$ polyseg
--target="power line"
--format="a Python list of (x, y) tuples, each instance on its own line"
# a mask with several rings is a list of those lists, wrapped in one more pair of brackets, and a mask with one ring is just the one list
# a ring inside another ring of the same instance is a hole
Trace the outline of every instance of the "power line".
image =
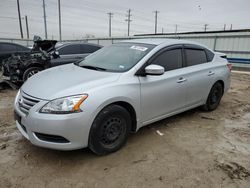
[[(75, 24), (74, 27), (79, 30), (82, 30), (81, 24), (78, 22), (88, 25), (93, 25), (93, 28), (105, 28), (106, 25), (101, 27), (102, 23), (97, 26), (94, 21), (97, 20), (106, 19), (102, 15), (108, 11), (100, 7), (100, 3), (96, 3), (87, 1), (89, 3), (80, 4), (74, 7), (72, 7), (69, 1), (64, 1), (63, 5), (58, 6), (59, 4), (58, 2), (50, 0), (46, 0), (46, 5), (49, 5), (46, 10), (48, 17), (45, 17), (46, 23), (56, 25), (58, 24), (56, 17), (59, 15), (54, 9), (63, 7), (66, 11), (61, 13), (64, 18), (63, 21), (63, 25), (61, 22), (61, 27), (67, 25), (65, 26), (71, 27), (68, 25)], [(127, 27), (128, 36), (135, 32), (147, 32), (151, 31), (150, 27), (154, 24), (155, 33), (157, 33), (158, 27), (165, 28), (167, 23), (168, 26), (165, 32), (167, 31), (174, 30), (175, 25), (178, 24), (178, 29), (179, 31), (190, 30), (204, 30), (200, 27), (202, 23), (194, 23), (190, 22), (178, 21), (174, 19), (170, 19), (166, 16), (166, 12), (161, 13), (163, 19), (159, 20), (154, 17), (149, 18), (149, 13), (144, 11), (138, 11), (136, 10), (133, 14), (133, 28), (140, 30), (134, 30), (130, 28), (131, 24), (131, 16), (130, 19), (130, 24), (128, 21), (128, 29)], [(112, 27), (112, 32), (113, 30), (120, 31), (126, 33), (125, 25), (123, 20), (124, 14), (119, 11), (125, 8), (123, 7), (115, 11), (112, 11), (112, 13), (118, 15), (112, 21), (112, 25), (117, 23), (118, 29)], [(38, 24), (42, 24), (41, 20), (38, 16), (38, 10), (35, 18), (29, 16), (29, 22), (37, 22), (37, 27), (34, 23), (34, 25), (37, 30)], [(219, 27), (215, 23), (212, 27), (209, 22), (209, 30), (214, 29), (220, 27), (219, 30), (221, 30), (221, 23)], [(12, 19), (14, 20), (19, 18), (3, 16), (7, 19)], [(32, 7), (39, 7), (34, 4), (26, 4)], [(89, 20), (83, 19), (79, 19), (86, 16)], [(70, 13), (71, 9), (73, 9), (74, 13)], [(82, 9), (87, 9), (83, 13)], [(11, 0), (12, 2), (16, 2), (16, 0)], [(89, 21), (94, 18), (96, 20)], [(71, 32), (68, 28), (67, 32)], [(45, 0), (39, 2), (44, 2), (45, 5)], [(110, 8), (110, 2), (108, 6)], [(0, 16), (0, 19), (4, 18)], [(87, 29), (91, 32), (91, 29)], [(60, 31), (59, 32), (59, 38), (60, 36)], [(58, 29), (60, 30), (60, 25)], [(125, 28), (121, 30), (120, 28)], [(206, 30), (208, 29), (206, 26)], [(95, 13), (98, 12), (99, 14)], [(41, 25), (38, 26), (41, 27)], [(183, 23), (179, 24), (178, 23)]]
[[(173, 20), (169, 19), (164, 18), (166, 19), (164, 20), (170, 20), (172, 22), (177, 23), (181, 23), (191, 25), (199, 25), (198, 23), (194, 24), (195, 23), (190, 23), (178, 21)], [(76, 7), (69, 7), (67, 4), (62, 7), (71, 8), (77, 9), (82, 12), (82, 8), (80, 8), (84, 6), (78, 7), (80, 6)], [(140, 17), (140, 20), (142, 20), (150, 22), (153, 20), (144, 17)], [(93, 11), (100, 12), (104, 12), (103, 8), (102, 10), (94, 8), (96, 9)], [(55, 2), (50, 2), (53, 4), (57, 5), (57, 3)], [(89, 8), (89, 6), (85, 6), (83, 7)], [(160, 25), (161, 23), (161, 22), (157, 21)], [(121, 13), (118, 14), (120, 15), (124, 15)], [(113, 13), (117, 14), (119, 13), (114, 12)], [(146, 12), (143, 12), (143, 14), (146, 14)], [(162, 22), (162, 24), (162, 25), (166, 24)], [(72, 15), (73, 14), (69, 15), (72, 16)], [(92, 6), (91, 8), (93, 9)], [(141, 10), (140, 12), (142, 13)], [(49, 10), (51, 10), (50, 8)]]
[[(91, 5), (96, 7), (100, 5), (103, 7), (104, 6), (110, 8), (110, 6), (114, 7), (118, 7), (116, 9), (125, 9), (129, 8), (125, 6), (121, 6), (113, 3), (106, 3), (108, 2), (102, 3), (98, 2), (98, 3), (86, 0), (82, 0), (86, 2), (83, 4)], [(169, 19), (165, 17), (164, 16), (164, 20), (174, 21), (172, 22), (177, 23), (181, 23), (191, 25), (199, 25), (202, 23), (193, 23), (187, 22), (177, 21), (173, 19)], [(135, 9), (136, 12), (142, 15), (146, 15), (146, 13), (148, 17), (148, 12), (142, 11), (139, 9)], [(71, 7), (73, 8), (80, 9), (80, 11), (82, 11), (82, 7), (91, 8), (93, 9), (93, 7), (91, 7), (83, 5), (79, 5), (76, 7)], [(101, 12), (105, 12), (105, 10), (101, 9), (94, 8), (96, 11)], [(48, 2), (51, 4), (57, 5), (57, 3), (51, 0), (51, 1)], [(121, 15), (123, 15), (123, 13), (119, 12), (114, 12), (113, 10), (113, 13)], [(33, 3), (31, 4), (29, 3), (28, 5), (36, 6), (37, 5)], [(70, 4), (67, 4), (63, 7), (67, 7), (68, 8)], [(151, 20), (146, 18), (146, 20), (150, 21)], [(217, 22), (217, 24), (223, 24), (218, 22)], [(167, 14), (163, 12), (162, 14)], [(160, 22), (158, 21), (158, 23), (162, 23)], [(68, 0), (67, 2), (69, 2)], [(54, 11), (53, 9), (52, 11)], [(146, 16), (142, 16), (144, 17)]]
[[(93, 11), (101, 13), (105, 12), (105, 10), (91, 7), (87, 5), (80, 5), (77, 7), (73, 7), (67, 4), (62, 7), (68, 8), (77, 9), (81, 12), (83, 7), (84, 8), (87, 8), (88, 10), (91, 9)], [(140, 17), (140, 19), (148, 22), (152, 22), (152, 20), (144, 17), (138, 16), (136, 17)], [(184, 23), (190, 25), (197, 25), (197, 26), (200, 24), (194, 24), (182, 22), (178, 21), (178, 23)], [(119, 12), (116, 11), (115, 13), (113, 10), (113, 13), (120, 15), (124, 16), (123, 15), (123, 13)], [(138, 12), (145, 15), (148, 13), (136, 10), (137, 12), (138, 14)], [(174, 20), (168, 19), (165, 18), (166, 21), (165, 22), (167, 22), (167, 20), (171, 20), (169, 21), (176, 23), (176, 21)], [(99, 5), (101, 4), (99, 3), (98, 5), (98, 3), (91, 2), (92, 5), (93, 3), (96, 5), (94, 6)], [(164, 23), (162, 22), (162, 24), (166, 24)], [(157, 22), (161, 23), (158, 21), (157, 21)]]
[[(65, 20), (63, 25), (72, 25), (73, 23), (75, 24), (76, 28), (78, 27), (79, 29), (79, 23), (79, 22), (84, 24), (93, 25), (90, 27), (94, 27), (97, 25), (93, 23), (93, 24), (86, 22), (81, 22), (81, 20), (78, 20), (78, 23), (76, 23), (72, 21), (77, 19), (73, 18), (75, 19), (71, 18), (73, 19), (66, 17), (65, 16)], [(42, 19), (38, 18), (29, 18), (29, 21), (33, 22), (37, 22), (41, 23)], [(1, 18), (6, 19), (11, 19), (16, 20), (19, 18), (13, 17), (0, 16), (0, 20)], [(59, 23), (57, 22), (53, 19), (54, 20), (50, 20), (46, 19), (47, 22), (52, 24), (54, 25)], [(192, 26), (183, 26), (182, 24), (181, 28), (190, 29), (194, 30), (194, 27)], [(147, 26), (149, 29), (150, 25), (146, 25), (134, 23), (136, 24), (133, 25), (137, 26), (141, 26), (146, 28)], [(115, 20), (115, 19), (111, 21), (122, 24), (124, 22), (117, 20)], [(168, 24), (168, 28), (171, 27), (175, 27), (176, 24)], [(216, 28), (216, 29), (220, 29), (218, 28), (220, 27)], [(78, 26), (76, 26), (77, 24), (78, 24)], [(97, 17), (96, 20), (98, 19)], [(97, 27), (100, 28), (102, 27)], [(22, 17), (21, 19), (23, 19)], [(178, 26), (180, 26), (179, 24)]]

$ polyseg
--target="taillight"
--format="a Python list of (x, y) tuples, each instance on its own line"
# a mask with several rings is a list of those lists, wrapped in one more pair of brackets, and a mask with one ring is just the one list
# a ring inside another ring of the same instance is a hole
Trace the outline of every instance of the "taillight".
[(232, 70), (232, 64), (230, 63), (228, 63), (227, 66), (230, 71)]

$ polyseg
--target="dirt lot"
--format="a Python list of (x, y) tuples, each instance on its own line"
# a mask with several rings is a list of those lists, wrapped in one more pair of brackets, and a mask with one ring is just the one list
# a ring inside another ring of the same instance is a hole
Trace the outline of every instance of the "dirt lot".
[(127, 144), (123, 149), (111, 155), (100, 157), (94, 155), (88, 149), (66, 152), (55, 151), (36, 147), (32, 145), (20, 135), (15, 126), (12, 114), (13, 109), (12, 105), (16, 91), (6, 90), (0, 92), (0, 187), (105, 187), (199, 187), (250, 187), (250, 75), (244, 74), (232, 73), (232, 82), (230, 91), (223, 98), (221, 104), (217, 110), (209, 113), (205, 113), (197, 109), (192, 110), (164, 120), (141, 129), (138, 133), (131, 135)]

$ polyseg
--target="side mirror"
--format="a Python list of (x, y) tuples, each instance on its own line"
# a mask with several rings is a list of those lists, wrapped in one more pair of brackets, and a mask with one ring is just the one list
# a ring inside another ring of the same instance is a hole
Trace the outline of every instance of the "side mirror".
[(55, 59), (60, 57), (59, 52), (58, 51), (54, 51), (52, 54), (53, 58)]
[(57, 51), (53, 52), (55, 53), (55, 55), (59, 56), (59, 52)]
[(152, 65), (148, 65), (145, 69), (146, 76), (147, 75), (160, 75), (164, 74), (165, 71), (164, 67), (163, 67), (159, 65), (151, 64)]

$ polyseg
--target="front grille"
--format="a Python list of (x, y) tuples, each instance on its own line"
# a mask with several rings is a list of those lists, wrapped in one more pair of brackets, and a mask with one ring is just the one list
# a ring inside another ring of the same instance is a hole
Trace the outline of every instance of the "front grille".
[(39, 133), (36, 132), (35, 134), (37, 137), (38, 138), (41, 140), (49, 142), (60, 143), (70, 143), (68, 142), (70, 141), (65, 138), (61, 136), (56, 135), (52, 135)]
[(39, 102), (40, 102), (40, 100), (36, 98), (30, 96), (23, 92), (21, 92), (18, 102), (19, 106), (20, 109), (23, 113), (28, 114), (30, 109), (36, 104)]

